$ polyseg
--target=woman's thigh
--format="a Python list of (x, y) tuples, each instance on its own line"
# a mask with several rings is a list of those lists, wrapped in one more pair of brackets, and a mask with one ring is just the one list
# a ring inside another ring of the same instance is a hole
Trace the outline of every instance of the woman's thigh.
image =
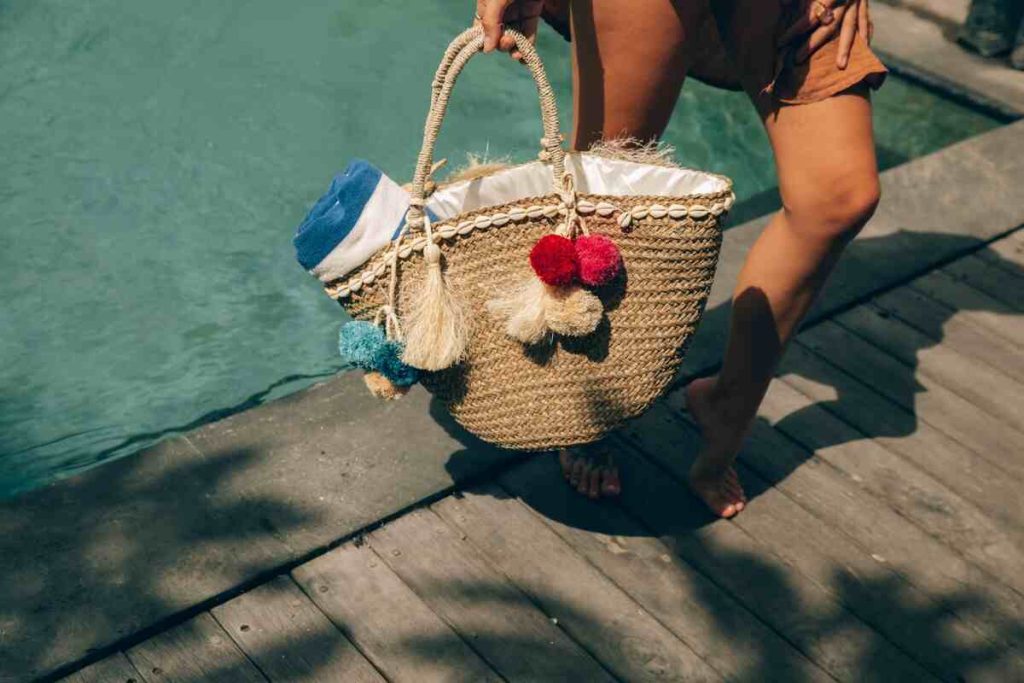
[(598, 139), (626, 136), (647, 140), (659, 137), (668, 123), (690, 64), (687, 36), (696, 30), (705, 10), (704, 0), (573, 0), (571, 5), (574, 52), (574, 148), (582, 150)]
[(859, 86), (822, 100), (806, 104), (784, 106), (761, 114), (774, 152), (783, 206), (794, 224), (825, 238), (848, 236), (862, 225), (872, 213), (879, 197), (878, 174), (872, 127), (870, 95), (866, 86)]

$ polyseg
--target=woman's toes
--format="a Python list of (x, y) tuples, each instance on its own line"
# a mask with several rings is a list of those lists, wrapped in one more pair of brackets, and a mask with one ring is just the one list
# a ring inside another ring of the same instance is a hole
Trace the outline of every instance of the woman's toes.
[(571, 486), (575, 488), (578, 487), (585, 465), (584, 457), (576, 457), (573, 462), (569, 481)]
[(560, 449), (558, 453), (558, 457), (562, 472), (565, 479), (569, 480), (571, 477), (574, 460), (571, 451), (568, 449)]
[(593, 467), (590, 473), (588, 490), (587, 494), (590, 498), (595, 499), (600, 497), (602, 475), (604, 468), (602, 467)]
[(589, 491), (591, 473), (593, 469), (591, 463), (583, 458), (581, 458), (582, 464), (576, 487), (578, 492), (582, 494), (587, 495)]
[(617, 467), (613, 466), (602, 467), (601, 488), (601, 495), (608, 497), (613, 497), (618, 496), (621, 492), (621, 484), (619, 479), (619, 475)]

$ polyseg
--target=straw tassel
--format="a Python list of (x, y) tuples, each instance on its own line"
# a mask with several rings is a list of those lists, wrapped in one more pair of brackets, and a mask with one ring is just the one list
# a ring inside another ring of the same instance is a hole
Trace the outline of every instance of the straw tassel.
[(526, 344), (538, 344), (553, 334), (565, 336), (585, 336), (593, 332), (599, 325), (604, 313), (603, 305), (598, 297), (591, 292), (578, 286), (553, 287), (544, 283), (537, 278), (531, 278), (508, 295), (489, 300), (485, 306), (494, 318), (504, 323), (507, 336)]
[(403, 361), (411, 366), (428, 371), (442, 370), (458, 363), (464, 355), (467, 343), (467, 321), (462, 305), (452, 294), (442, 271), (442, 255), (439, 246), (430, 240), (423, 251), (426, 271), (422, 288), (412, 296), (411, 307), (405, 321), (405, 347)]
[(493, 317), (504, 324), (507, 336), (526, 344), (536, 344), (542, 342), (550, 333), (545, 316), (545, 303), (547, 286), (537, 278), (530, 278), (504, 296), (495, 298), (486, 302), (486, 308)]
[(384, 400), (395, 400), (401, 398), (408, 392), (411, 387), (397, 384), (380, 372), (374, 371), (367, 371), (364, 375), (364, 382), (367, 388), (374, 397)]
[(594, 293), (577, 286), (549, 288), (545, 301), (545, 320), (548, 326), (554, 333), (565, 336), (579, 337), (588, 335), (596, 330), (604, 314), (603, 304)]

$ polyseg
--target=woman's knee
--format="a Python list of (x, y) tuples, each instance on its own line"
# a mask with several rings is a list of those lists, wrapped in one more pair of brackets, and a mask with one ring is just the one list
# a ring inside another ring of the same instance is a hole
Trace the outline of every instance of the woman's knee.
[(783, 198), (784, 210), (791, 223), (803, 231), (808, 231), (818, 238), (846, 241), (852, 239), (872, 217), (880, 200), (881, 193), (878, 174), (873, 172), (842, 173), (830, 178), (818, 178), (815, 183), (786, 193)]

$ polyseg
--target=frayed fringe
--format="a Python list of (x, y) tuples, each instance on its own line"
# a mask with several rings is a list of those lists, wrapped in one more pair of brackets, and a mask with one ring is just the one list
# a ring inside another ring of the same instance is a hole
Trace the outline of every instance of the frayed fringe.
[(502, 157), (495, 159), (489, 159), (486, 155), (482, 158), (470, 153), (467, 157), (466, 164), (462, 167), (453, 171), (442, 181), (437, 184), (439, 188), (459, 182), (477, 179), (488, 176), (513, 167), (511, 159), (507, 157)]
[(674, 147), (662, 141), (653, 140), (645, 142), (631, 137), (623, 137), (598, 141), (593, 144), (588, 151), (595, 155), (617, 160), (628, 161), (636, 163), (675, 168), (681, 167), (674, 160), (675, 151)]

